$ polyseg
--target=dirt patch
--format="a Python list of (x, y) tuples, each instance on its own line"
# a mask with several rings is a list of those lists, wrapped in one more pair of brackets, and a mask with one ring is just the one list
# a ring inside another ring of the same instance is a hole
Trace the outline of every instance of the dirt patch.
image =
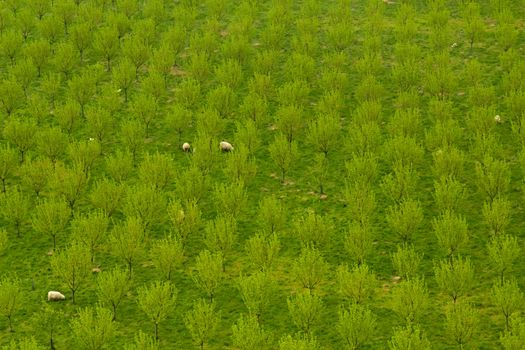
[(173, 66), (170, 71), (171, 74), (175, 76), (186, 76), (188, 73), (180, 68), (181, 67)]

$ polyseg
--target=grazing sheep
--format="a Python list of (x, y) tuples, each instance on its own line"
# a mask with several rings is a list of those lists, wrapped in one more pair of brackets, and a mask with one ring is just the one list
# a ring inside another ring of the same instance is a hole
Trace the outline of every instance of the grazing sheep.
[(189, 152), (191, 147), (189, 143), (185, 142), (184, 144), (183, 142), (182, 149), (185, 152)]
[(229, 152), (234, 150), (233, 146), (228, 142), (224, 141), (221, 141), (220, 143), (220, 147), (221, 151), (225, 152)]
[(48, 301), (54, 301), (65, 300), (65, 296), (59, 292), (57, 291), (49, 291), (48, 294)]
[(494, 118), (495, 122), (497, 123), (501, 123), (501, 117), (498, 115), (497, 114)]

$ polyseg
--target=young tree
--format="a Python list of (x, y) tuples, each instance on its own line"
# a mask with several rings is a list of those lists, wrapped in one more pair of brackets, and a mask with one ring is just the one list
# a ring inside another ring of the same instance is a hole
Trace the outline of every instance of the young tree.
[(404, 243), (409, 242), (420, 227), (423, 220), (423, 211), (419, 202), (410, 198), (406, 198), (401, 202), (393, 207), (389, 207), (386, 219), (393, 231), (398, 234)]
[(357, 222), (351, 221), (348, 227), (345, 231), (344, 240), (344, 247), (348, 254), (350, 258), (356, 262), (359, 265), (363, 264), (367, 255), (371, 252), (372, 248), (372, 236), (371, 227), (367, 224), (361, 224)]
[[(175, 191), (180, 198), (187, 201), (195, 201), (196, 204), (206, 197), (208, 190), (210, 180), (207, 174), (207, 170), (200, 168), (198, 163), (192, 162), (189, 167), (180, 173), (176, 181), (176, 187)], [(210, 154), (204, 149), (203, 152), (198, 154)]]
[(230, 216), (233, 218), (239, 218), (241, 210), (245, 208), (247, 203), (247, 194), (243, 180), (238, 181), (233, 181), (229, 184), (218, 183), (214, 189), (214, 194), (217, 211), (223, 215)]
[(458, 344), (459, 348), (463, 350), (463, 345), (469, 342), (474, 336), (479, 326), (479, 312), (467, 302), (461, 302), (449, 304), (446, 310), (446, 321), (445, 326), (448, 334), (454, 342)]
[(393, 253), (391, 257), (393, 265), (398, 274), (406, 279), (409, 279), (417, 276), (417, 271), (422, 260), (422, 254), (415, 251), (414, 245), (405, 243), (397, 246), (397, 251)]
[(305, 288), (312, 290), (323, 282), (325, 279), (328, 268), (328, 264), (325, 262), (318, 249), (310, 245), (305, 245), (301, 250), (301, 255), (293, 262), (292, 269), (292, 273), (296, 280)]
[(346, 308), (341, 305), (338, 312), (339, 316), (338, 322), (336, 325), (336, 329), (340, 337), (342, 338), (345, 349), (359, 349), (367, 342), (371, 339), (375, 332), (376, 324), (376, 317), (369, 309), (362, 305), (352, 303)]
[(1, 198), (0, 202), (2, 205), (2, 209), (1, 214), (8, 224), (14, 226), (18, 238), (19, 237), (22, 229), (27, 220), (28, 215), (31, 205), (30, 200), (17, 186), (13, 191), (7, 192), (3, 198)]
[(36, 121), (29, 119), (23, 119), (25, 120), (11, 118), (6, 121), (3, 131), (3, 136), (12, 144), (18, 148), (19, 154), (19, 160), (21, 165), (24, 160), (24, 156), (28, 150), (32, 149), (35, 143), (35, 134), (37, 130)]
[(180, 201), (172, 200), (167, 208), (168, 216), (174, 229), (178, 236), (183, 247), (187, 242), (189, 237), (193, 236), (199, 231), (201, 224), (201, 212), (197, 204), (196, 200), (187, 200), (181, 203)]
[(97, 159), (102, 153), (101, 146), (98, 140), (81, 140), (81, 141), (69, 143), (67, 148), (67, 152), (73, 164), (78, 164), (86, 174), (89, 174), (94, 164)]
[(110, 110), (106, 109), (100, 105), (95, 106), (91, 106), (86, 109), (86, 116), (87, 127), (90, 134), (102, 145), (110, 140), (112, 132), (114, 128), (114, 119), (111, 114)]
[(422, 279), (417, 277), (406, 280), (400, 283), (393, 289), (391, 303), (392, 301), (391, 308), (408, 324), (416, 322), (420, 319), (422, 314), (429, 305), (429, 299), (428, 292)]
[(71, 210), (63, 199), (54, 197), (55, 198), (43, 199), (35, 206), (35, 212), (32, 218), (32, 226), (38, 233), (48, 235), (53, 239), (53, 250), (56, 250), (56, 237), (64, 232), (71, 216)]
[(166, 280), (170, 281), (175, 270), (182, 265), (184, 258), (184, 253), (182, 240), (176, 235), (171, 235), (171, 234), (165, 238), (157, 240), (152, 245), (150, 252), (154, 265), (158, 268)]
[(293, 322), (304, 334), (312, 334), (315, 327), (316, 327), (320, 320), (321, 314), (324, 308), (321, 298), (309, 290), (305, 290), (293, 297), (289, 297), (287, 300), (288, 309)]
[(366, 264), (359, 265), (355, 264), (350, 271), (347, 265), (339, 265), (336, 272), (336, 277), (340, 294), (351, 304), (362, 304), (372, 298), (374, 294), (375, 285), (377, 282), (375, 274), (372, 272)]
[(321, 350), (321, 346), (317, 340), (314, 336), (310, 334), (305, 334), (299, 333), (295, 338), (290, 335), (283, 336), (279, 341), (279, 350)]
[(107, 72), (111, 70), (111, 63), (118, 53), (119, 49), (119, 34), (117, 28), (113, 26), (107, 26), (99, 29), (94, 33), (93, 44), (93, 48), (95, 52), (98, 56), (106, 61)]
[(71, 168), (66, 168), (62, 163), (56, 163), (55, 170), (52, 180), (52, 189), (66, 200), (71, 210), (74, 208), (76, 203), (82, 196), (88, 185), (89, 175), (84, 168), (84, 164), (75, 163)]
[(487, 246), (489, 262), (499, 275), (500, 282), (501, 286), (504, 282), (505, 273), (511, 270), (514, 262), (518, 257), (520, 253), (520, 247), (517, 238), (510, 235), (505, 234), (497, 236), (493, 236)]
[(85, 214), (81, 214), (75, 217), (71, 222), (72, 232), (74, 239), (86, 246), (89, 250), (90, 253), (91, 263), (94, 263), (95, 254), (97, 250), (99, 250), (103, 243), (104, 238), (106, 237), (109, 224), (109, 219), (103, 210), (97, 210)]
[(18, 161), (16, 151), (7, 144), (0, 146), (0, 179), (2, 182), (2, 190), (5, 195), (6, 192), (6, 182), (14, 173), (17, 167)]
[(499, 195), (503, 195), (506, 191), (510, 182), (510, 170), (508, 165), (505, 161), (496, 159), (487, 154), (480, 163), (478, 160), (475, 164), (477, 183), (480, 192), (488, 197), (490, 203)]
[(223, 269), (222, 265), (223, 259), (220, 253), (211, 254), (208, 250), (203, 250), (197, 257), (195, 265), (195, 271), (192, 275), (192, 278), (199, 288), (207, 294), (211, 302), (219, 285), (223, 276)]
[(337, 147), (339, 134), (341, 129), (339, 118), (337, 115), (326, 114), (319, 116), (309, 124), (308, 129), (307, 137), (310, 143), (319, 151), (327, 155), (329, 151)]
[(78, 316), (71, 320), (71, 330), (80, 348), (84, 350), (95, 350), (104, 348), (115, 333), (115, 325), (112, 319), (112, 315), (110, 310), (97, 306), (95, 308), (91, 307), (83, 308), (78, 311)]
[(99, 302), (102, 304), (106, 304), (112, 308), (112, 320), (116, 322), (117, 316), (117, 309), (128, 293), (131, 287), (125, 270), (115, 269), (110, 271), (100, 273), (97, 279), (97, 291)]
[(166, 187), (170, 186), (174, 179), (176, 168), (173, 159), (166, 154), (157, 152), (153, 153), (155, 154), (146, 153), (142, 161), (139, 165), (138, 170), (139, 180), (143, 183), (152, 185), (156, 190), (163, 191)]
[(81, 22), (73, 24), (70, 29), (70, 33), (69, 37), (74, 46), (77, 50), (79, 54), (80, 58), (80, 62), (83, 63), (84, 59), (85, 52), (91, 47), (93, 40), (93, 36), (92, 29), (89, 23), (85, 22)]
[(238, 282), (238, 287), (243, 301), (251, 316), (255, 316), (259, 323), (262, 314), (269, 305), (270, 298), (275, 288), (272, 278), (264, 271), (258, 271), (249, 276), (240, 275)]
[(263, 197), (259, 203), (258, 208), (258, 220), (264, 232), (271, 233), (279, 232), (284, 228), (286, 221), (287, 212), (281, 200), (279, 200), (273, 195)]
[(164, 121), (169, 130), (172, 130), (176, 132), (178, 136), (178, 143), (180, 143), (182, 139), (182, 135), (184, 131), (190, 127), (193, 117), (193, 112), (185, 107), (178, 103), (175, 103), (168, 111), (166, 115)]
[(463, 247), (465, 246), (469, 238), (467, 222), (465, 218), (447, 209), (441, 216), (432, 220), (432, 225), (438, 241), (439, 246), (444, 250), (445, 250), (449, 259)]
[(0, 281), (0, 315), (1, 315), (7, 318), (9, 325), (9, 329), (12, 333), (14, 331), (12, 323), (12, 320), (15, 313), (20, 307), (21, 302), (22, 294), (20, 286), (20, 281), (16, 277), (12, 277), (4, 276)]
[(232, 326), (232, 342), (235, 347), (240, 350), (265, 350), (270, 349), (271, 335), (264, 330), (260, 325), (258, 319), (253, 315), (249, 315), (245, 318), (242, 313), (237, 323)]
[[(61, 129), (66, 131), (70, 135), (76, 130), (81, 119), (81, 112), (80, 107), (77, 102), (70, 99), (67, 99), (65, 103), (61, 105), (56, 107), (55, 112), (56, 119)], [(53, 96), (51, 101), (54, 106), (55, 100), (58, 97)]]
[(246, 241), (245, 249), (249, 258), (249, 262), (252, 266), (261, 271), (268, 271), (274, 264), (280, 249), (280, 242), (276, 233), (267, 236), (265, 233), (257, 233)]
[(136, 163), (136, 159), (140, 151), (144, 146), (144, 140), (146, 136), (145, 131), (139, 120), (133, 119), (126, 119), (121, 123), (120, 136), (122, 142), (127, 149), (127, 152), (131, 154), (132, 158), (133, 167)]
[(506, 331), (510, 331), (510, 319), (513, 314), (518, 312), (523, 309), (524, 296), (517, 283), (516, 280), (505, 280), (502, 284), (496, 283), (493, 287), (491, 293), (491, 298), (493, 303), (502, 313), (505, 318)]
[(500, 337), (500, 342), (502, 345), (504, 350), (517, 350), (522, 349), (525, 345), (525, 323), (520, 315), (514, 313), (510, 318), (510, 331), (506, 330)]
[(128, 271), (128, 278), (131, 279), (133, 262), (143, 253), (146, 237), (146, 229), (141, 219), (133, 216), (127, 216), (126, 221), (115, 225), (112, 230), (109, 239), (114, 254), (126, 261)]
[(223, 168), (223, 172), (227, 178), (232, 180), (232, 182), (237, 184), (242, 183), (249, 184), (251, 180), (256, 176), (257, 167), (255, 157), (250, 157), (250, 150), (243, 145), (237, 146), (235, 151), (229, 155)]
[(219, 252), (222, 259), (222, 263), (223, 273), (225, 270), (226, 254), (229, 254), (237, 237), (237, 222), (233, 216), (227, 214), (219, 216), (214, 220), (207, 223), (205, 230), (206, 231), (205, 242), (206, 246), (213, 252)]
[(143, 93), (138, 93), (130, 103), (130, 111), (133, 116), (142, 123), (145, 131), (145, 138), (149, 137), (149, 131), (153, 121), (156, 120), (158, 113), (158, 108), (157, 103), (151, 95)]
[(405, 327), (401, 327), (394, 329), (394, 333), (388, 343), (389, 345), (389, 350), (405, 350), (410, 349), (431, 350), (431, 344), (429, 340), (422, 334), (420, 328), (416, 325), (409, 324)]
[(214, 303), (209, 303), (202, 299), (194, 301), (194, 305), (192, 310), (186, 313), (184, 318), (184, 322), (193, 340), (199, 349), (203, 350), (216, 331), (220, 321), (220, 314), (216, 312)]
[(68, 41), (64, 42), (59, 42), (56, 46), (53, 57), (52, 61), (55, 71), (62, 73), (65, 80), (69, 79), (75, 67), (77, 67), (79, 60), (78, 54), (75, 49), (72, 43)]
[(148, 287), (142, 286), (138, 291), (138, 302), (139, 306), (153, 322), (155, 327), (155, 339), (158, 340), (158, 329), (159, 323), (165, 320), (172, 311), (175, 306), (177, 293), (177, 289), (169, 281), (163, 282), (156, 281)]
[(505, 229), (508, 225), (510, 220), (511, 210), (511, 205), (510, 201), (505, 198), (498, 196), (489, 202), (485, 202), (482, 209), (482, 212), (485, 223), (490, 227), (491, 234), (496, 235), (500, 235), (504, 233)]
[(79, 287), (83, 286), (91, 270), (91, 265), (88, 251), (81, 245), (75, 242), (74, 242), (65, 249), (58, 252), (51, 257), (51, 266), (54, 274), (66, 284), (72, 293), (72, 302), (75, 303), (75, 294)]
[(318, 248), (328, 242), (332, 234), (333, 228), (331, 221), (326, 217), (315, 213), (312, 209), (308, 209), (306, 214), (294, 221), (294, 231), (296, 235), (300, 240), (303, 245), (311, 245)]
[(276, 164), (280, 170), (281, 174), (281, 182), (284, 183), (286, 174), (290, 169), (295, 160), (298, 158), (298, 148), (297, 143), (293, 141), (289, 143), (284, 135), (281, 134), (275, 137), (274, 141), (269, 147), (270, 156)]
[(45, 325), (46, 330), (49, 340), (50, 348), (53, 349), (55, 348), (54, 343), (56, 333), (60, 327), (60, 321), (64, 316), (63, 312), (52, 307), (49, 303), (43, 302), (41, 308), (38, 313), (36, 313), (34, 317), (35, 327), (41, 327), (41, 325)]
[(398, 204), (405, 200), (414, 194), (418, 179), (419, 176), (412, 166), (399, 163), (395, 163), (393, 166), (393, 172), (384, 176), (380, 186), (388, 199)]
[(89, 195), (90, 202), (94, 208), (102, 210), (105, 216), (109, 218), (115, 213), (120, 206), (124, 195), (124, 185), (118, 183), (112, 180), (105, 178), (103, 178), (96, 181)]
[(96, 92), (96, 81), (94, 76), (93, 76), (86, 71), (78, 75), (74, 75), (68, 82), (68, 93), (70, 97), (80, 105), (81, 111), (81, 116), (85, 118), (85, 107), (93, 98)]
[(124, 93), (124, 98), (125, 102), (128, 102), (129, 91), (133, 86), (136, 79), (136, 75), (135, 68), (130, 60), (124, 59), (117, 64), (112, 71), (112, 80), (117, 87)]
[(124, 346), (124, 350), (159, 350), (159, 345), (157, 341), (154, 337), (151, 337), (139, 330), (135, 335), (133, 344), (127, 344)]
[(106, 171), (109, 176), (120, 185), (128, 178), (130, 174), (133, 169), (134, 163), (133, 156), (130, 152), (118, 150), (113, 154), (105, 155)]
[(125, 199), (123, 211), (126, 216), (131, 217), (137, 217), (142, 223), (145, 230), (153, 229), (154, 225), (159, 225), (164, 222), (166, 209), (166, 202), (163, 193), (150, 185), (144, 184), (140, 184), (129, 188), (128, 189)]
[(136, 34), (129, 34), (121, 40), (121, 47), (123, 55), (134, 65), (135, 71), (135, 76), (137, 80), (138, 78), (140, 69), (145, 65), (149, 58), (151, 49), (148, 44), (147, 41), (142, 38)]
[(462, 259), (461, 256), (456, 257), (448, 261), (441, 261), (434, 265), (434, 272), (436, 281), (440, 289), (446, 294), (452, 298), (453, 303), (456, 303), (459, 297), (462, 296), (472, 289), (474, 278), (474, 273), (472, 265), (469, 258)]
[(68, 136), (62, 132), (59, 127), (50, 127), (48, 128), (42, 128), (37, 131), (36, 136), (36, 144), (38, 152), (50, 159), (54, 165), (64, 152), (68, 143)]
[(53, 163), (46, 158), (34, 159), (28, 158), (20, 168), (20, 176), (22, 183), (30, 189), (34, 191), (37, 197), (39, 196), (42, 191), (46, 186), (53, 171)]
[(287, 105), (280, 108), (277, 112), (276, 119), (276, 123), (278, 128), (285, 136), (286, 141), (291, 145), (294, 138), (302, 127), (304, 117), (302, 109), (294, 105)]
[(465, 186), (457, 180), (451, 177), (441, 177), (439, 180), (434, 182), (434, 199), (436, 206), (441, 214), (444, 215), (447, 211), (452, 213), (458, 210), (462, 207), (463, 200), (465, 196)]

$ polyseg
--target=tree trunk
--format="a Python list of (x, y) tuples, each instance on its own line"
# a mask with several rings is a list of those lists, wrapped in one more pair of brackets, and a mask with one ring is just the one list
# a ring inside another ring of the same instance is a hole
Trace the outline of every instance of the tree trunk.
[(155, 338), (158, 342), (158, 323), (155, 323)]
[(72, 303), (75, 304), (75, 289), (71, 289), (72, 293)]

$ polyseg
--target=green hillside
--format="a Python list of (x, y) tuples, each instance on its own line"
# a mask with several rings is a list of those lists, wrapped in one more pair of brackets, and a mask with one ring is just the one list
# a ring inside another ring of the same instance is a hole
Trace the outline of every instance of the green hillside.
[[(239, 350), (374, 349), (525, 349), (525, 265), (524, 261), (525, 97), (525, 2), (521, 0), (326, 0), (4, 0), (0, 2), (0, 272), (0, 349), (235, 349)], [(48, 301), (48, 291), (60, 291), (66, 300)], [(233, 147), (221, 150), (221, 140)]]

